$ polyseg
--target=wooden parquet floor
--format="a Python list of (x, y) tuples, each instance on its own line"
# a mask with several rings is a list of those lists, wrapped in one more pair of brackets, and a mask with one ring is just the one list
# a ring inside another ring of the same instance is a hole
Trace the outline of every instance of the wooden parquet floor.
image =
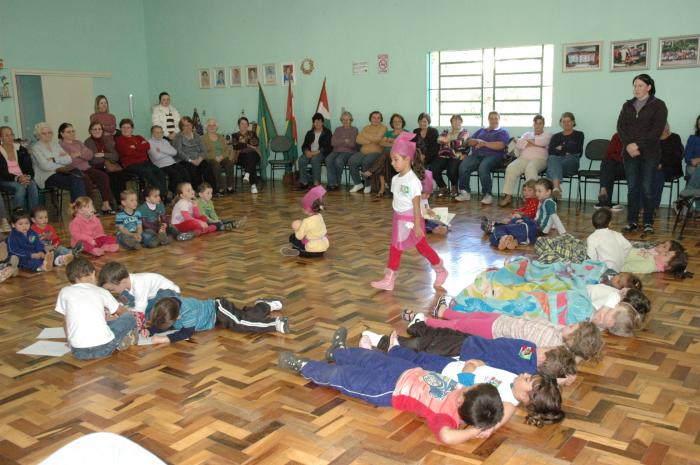
[[(241, 232), (225, 233), (163, 248), (114, 254), (133, 271), (157, 271), (178, 282), (186, 296), (225, 296), (243, 304), (261, 296), (282, 297), (292, 330), (291, 335), (246, 335), (217, 330), (198, 334), (195, 341), (164, 347), (135, 347), (100, 361), (82, 362), (69, 357), (46, 358), (17, 355), (16, 351), (32, 343), (42, 327), (61, 326), (61, 319), (53, 310), (58, 290), (67, 283), (61, 270), (40, 275), (25, 273), (0, 285), (0, 464), (34, 464), (67, 442), (92, 431), (108, 431), (123, 434), (172, 464), (303, 464), (307, 465), (462, 464), (700, 464), (700, 363), (700, 278), (680, 281), (657, 274), (643, 279), (654, 306), (648, 326), (636, 339), (607, 338), (607, 355), (599, 365), (583, 367), (575, 385), (564, 390), (566, 421), (540, 429), (524, 425), (522, 413), (489, 439), (449, 448), (438, 443), (422, 422), (410, 414), (372, 407), (276, 369), (277, 353), (286, 349), (320, 359), (336, 326), (347, 325), (352, 345), (366, 327), (381, 332), (405, 328), (399, 316), (402, 308), (426, 308), (435, 302), (432, 270), (416, 252), (405, 254), (395, 292), (373, 291), (367, 283), (383, 274), (390, 235), (390, 202), (363, 195), (333, 192), (327, 196), (326, 222), (332, 247), (325, 258), (316, 261), (281, 257), (277, 249), (286, 243), (290, 222), (302, 214), (297, 204), (301, 194), (278, 187), (253, 197), (245, 192), (215, 202), (222, 217), (248, 216), (249, 222)], [(429, 238), (450, 269), (447, 291), (456, 294), (485, 266), (501, 263), (506, 255), (489, 248), (479, 229), (479, 216), (507, 213), (495, 206), (483, 208), (476, 201), (448, 204), (458, 215), (450, 236)], [(581, 238), (590, 232), (590, 205), (585, 213), (565, 206), (559, 212), (568, 228)], [(684, 242), (691, 252), (692, 270), (698, 271), (697, 225), (690, 225)], [(671, 221), (662, 210), (656, 225), (658, 240), (669, 236)]]

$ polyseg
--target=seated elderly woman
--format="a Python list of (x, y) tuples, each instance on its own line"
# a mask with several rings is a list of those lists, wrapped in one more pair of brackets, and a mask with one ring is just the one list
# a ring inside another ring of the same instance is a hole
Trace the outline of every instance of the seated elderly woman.
[(438, 198), (449, 194), (449, 190), (442, 176), (443, 171), (447, 170), (447, 176), (452, 185), (455, 190), (454, 195), (458, 194), (457, 189), (459, 174), (459, 168), (461, 161), (468, 155), (470, 147), (466, 144), (469, 138), (469, 133), (467, 129), (462, 127), (463, 121), (461, 115), (455, 114), (450, 119), (451, 126), (449, 130), (445, 130), (438, 138), (439, 148), (437, 156), (434, 159), (430, 166), (435, 181), (439, 189)]
[(120, 121), (120, 125), (121, 135), (116, 138), (116, 149), (120, 156), (120, 161), (125, 170), (136, 175), (148, 185), (158, 188), (160, 190), (161, 198), (165, 199), (167, 194), (166, 177), (164, 172), (150, 162), (148, 156), (149, 144), (142, 136), (133, 134), (134, 123), (131, 119), (125, 118)]
[(238, 119), (239, 131), (232, 135), (232, 142), (233, 148), (238, 154), (237, 164), (242, 167), (245, 173), (243, 179), (244, 182), (249, 182), (251, 186), (251, 194), (258, 194), (257, 184), (258, 182), (257, 168), (260, 158), (259, 149), (258, 151), (259, 140), (255, 132), (249, 130), (249, 120), (243, 116)]
[(90, 124), (89, 129), (90, 136), (86, 139), (84, 143), (87, 148), (92, 151), (94, 155), (90, 162), (93, 168), (105, 172), (109, 178), (110, 187), (113, 194), (120, 193), (126, 189), (126, 185), (130, 175), (124, 171), (119, 162), (119, 155), (116, 151), (114, 143), (114, 138), (106, 135), (102, 123), (95, 121)]
[(110, 186), (109, 176), (105, 172), (91, 166), (91, 162), (94, 158), (94, 153), (84, 144), (75, 138), (75, 129), (72, 124), (65, 122), (59, 126), (59, 144), (63, 150), (71, 156), (72, 161), (68, 168), (71, 169), (76, 169), (82, 172), (88, 195), (95, 190), (99, 190), (102, 201), (101, 212), (104, 214), (114, 214), (112, 207), (117, 205)]
[[(194, 123), (191, 117), (185, 116), (180, 119), (179, 126), (180, 131), (175, 137), (173, 141), (173, 145), (177, 151), (180, 164), (187, 169), (190, 179), (195, 189), (204, 181), (212, 186), (216, 186), (216, 179), (211, 165), (207, 159), (207, 154), (204, 147), (201, 136), (194, 131)], [(219, 197), (222, 195), (217, 192), (214, 196)]]
[(578, 173), (580, 158), (584, 148), (584, 133), (580, 131), (575, 130), (576, 123), (575, 116), (570, 112), (563, 112), (559, 121), (563, 131), (555, 134), (551, 137), (548, 150), (549, 154), (547, 161), (547, 177), (552, 181), (554, 188), (551, 196), (555, 199), (560, 199), (562, 195), (560, 186), (562, 178), (572, 176)]
[(213, 118), (208, 118), (206, 126), (206, 133), (202, 138), (208, 161), (211, 165), (213, 173), (216, 176), (217, 184), (213, 187), (216, 192), (223, 194), (224, 192), (233, 193), (235, 190), (235, 179), (234, 168), (237, 161), (237, 156), (222, 134), (218, 134), (218, 125), (217, 120)]
[(309, 187), (308, 171), (308, 165), (311, 164), (313, 181), (314, 186), (321, 184), (321, 164), (326, 155), (330, 154), (332, 149), (331, 142), (332, 135), (329, 129), (324, 126), (324, 117), (319, 113), (315, 113), (312, 118), (312, 128), (306, 133), (302, 147), (302, 156), (298, 158), (300, 187), (305, 189)]
[(466, 143), (472, 148), (472, 153), (461, 162), (459, 168), (459, 185), (460, 193), (454, 200), (461, 201), (471, 200), (470, 176), (472, 172), (478, 171), (483, 195), (481, 203), (487, 205), (492, 203), (492, 185), (491, 172), (498, 168), (503, 166), (506, 148), (510, 138), (508, 131), (500, 127), (500, 116), (498, 112), (493, 111), (488, 114), (489, 127), (478, 129)]
[(30, 155), (26, 149), (14, 141), (14, 135), (12, 129), (8, 126), (2, 126), (0, 129), (0, 152), (2, 155), (0, 158), (0, 190), (14, 195), (13, 202), (13, 207), (20, 207), (29, 211), (39, 203), (38, 186), (34, 179), (34, 172)]
[(506, 207), (511, 204), (518, 179), (524, 172), (526, 180), (538, 179), (540, 172), (544, 171), (547, 166), (548, 150), (549, 143), (552, 136), (551, 133), (544, 132), (545, 120), (542, 115), (536, 115), (533, 119), (533, 130), (525, 133), (516, 142), (516, 146), (519, 151), (518, 157), (507, 166), (505, 174), (504, 189), (505, 196), (500, 203), (500, 207)]
[(148, 141), (149, 145), (148, 154), (150, 160), (155, 166), (164, 171), (168, 178), (168, 187), (174, 198), (177, 193), (177, 186), (181, 183), (185, 182), (190, 183), (189, 173), (186, 168), (180, 165), (175, 158), (177, 155), (177, 151), (171, 144), (169, 140), (164, 137), (164, 129), (160, 126), (156, 125), (151, 127), (151, 137)]
[(393, 114), (390, 119), (390, 124), (391, 128), (386, 132), (380, 144), (383, 150), (379, 157), (378, 157), (368, 170), (362, 173), (363, 177), (371, 180), (371, 187), (373, 192), (376, 192), (376, 197), (383, 197), (387, 186), (391, 179), (396, 173), (391, 165), (390, 150), (396, 137), (405, 131), (406, 120), (399, 114)]
[(368, 170), (383, 151), (381, 144), (387, 130), (386, 126), (382, 123), (383, 117), (380, 111), (372, 111), (369, 116), (370, 124), (365, 126), (360, 132), (357, 137), (357, 144), (361, 146), (360, 151), (351, 156), (348, 162), (349, 169), (354, 185), (350, 190), (351, 194), (364, 189), (364, 193), (371, 193), (371, 181), (366, 178), (364, 186), (360, 173)]
[(340, 116), (341, 126), (336, 129), (331, 139), (332, 151), (326, 158), (327, 174), (328, 180), (327, 191), (338, 190), (344, 168), (348, 160), (357, 151), (356, 140), (359, 131), (352, 125), (353, 119), (351, 112), (345, 111)]
[(47, 188), (56, 188), (70, 191), (71, 202), (86, 194), (86, 188), (83, 175), (80, 171), (70, 169), (69, 166), (73, 160), (71, 156), (65, 152), (53, 137), (53, 131), (46, 121), (35, 124), (34, 134), (38, 141), (32, 146), (31, 151), (36, 184), (40, 189)]

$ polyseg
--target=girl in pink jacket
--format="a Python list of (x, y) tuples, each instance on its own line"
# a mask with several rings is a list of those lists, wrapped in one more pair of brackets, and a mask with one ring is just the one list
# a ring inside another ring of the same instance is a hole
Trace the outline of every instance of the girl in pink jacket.
[(76, 199), (72, 206), (72, 210), (73, 220), (70, 222), (69, 229), (71, 236), (71, 245), (74, 247), (78, 241), (82, 241), (84, 246), (84, 252), (91, 255), (97, 256), (101, 256), (108, 252), (116, 252), (120, 249), (115, 237), (106, 235), (99, 219), (95, 214), (94, 206), (90, 197), (82, 196)]

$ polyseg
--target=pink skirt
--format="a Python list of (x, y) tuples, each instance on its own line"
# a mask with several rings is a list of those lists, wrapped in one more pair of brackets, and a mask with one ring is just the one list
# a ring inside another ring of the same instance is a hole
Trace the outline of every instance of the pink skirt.
[[(415, 234), (414, 213), (412, 209), (404, 212), (398, 212), (394, 211), (392, 233), (392, 247), (402, 251), (413, 248), (419, 241)], [(425, 231), (425, 224), (423, 219), (421, 218), (421, 223), (422, 231)]]

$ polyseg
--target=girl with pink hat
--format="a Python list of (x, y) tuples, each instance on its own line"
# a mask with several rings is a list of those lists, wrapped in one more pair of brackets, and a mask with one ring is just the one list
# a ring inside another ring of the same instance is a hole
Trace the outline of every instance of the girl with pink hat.
[(416, 134), (402, 133), (395, 140), (391, 150), (391, 163), (398, 174), (392, 178), (391, 191), (393, 195), (392, 207), (394, 211), (393, 220), (392, 239), (387, 267), (383, 279), (371, 283), (372, 287), (385, 290), (393, 290), (401, 257), (403, 251), (415, 247), (432, 265), (436, 273), (434, 287), (441, 287), (447, 279), (448, 273), (438, 255), (428, 244), (425, 238), (425, 224), (421, 212), (420, 204), (422, 189), (422, 182), (425, 172), (421, 158), (416, 156), (416, 143), (412, 141)]
[(307, 215), (303, 220), (296, 220), (292, 222), (292, 228), (294, 231), (290, 236), (289, 241), (292, 246), (285, 246), (280, 249), (280, 253), (284, 256), (300, 256), (308, 258), (314, 258), (323, 256), (324, 252), (329, 249), (329, 242), (327, 236), (327, 230), (321, 213), (324, 209), (323, 197), (326, 193), (325, 189), (319, 185), (308, 191), (301, 201), (302, 208)]

